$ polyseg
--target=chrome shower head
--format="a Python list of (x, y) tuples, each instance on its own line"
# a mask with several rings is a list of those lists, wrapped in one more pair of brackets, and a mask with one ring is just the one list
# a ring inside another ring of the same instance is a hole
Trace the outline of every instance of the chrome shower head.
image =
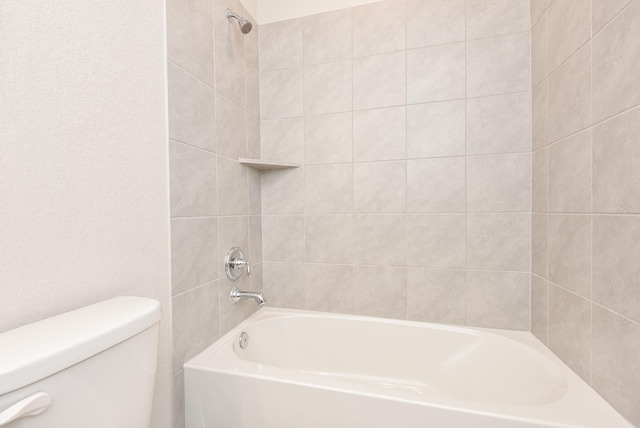
[(252, 27), (252, 23), (248, 20), (243, 17), (232, 12), (228, 9), (226, 9), (226, 17), (230, 23), (232, 19), (236, 19), (238, 23), (240, 30), (243, 34), (247, 34), (251, 31)]

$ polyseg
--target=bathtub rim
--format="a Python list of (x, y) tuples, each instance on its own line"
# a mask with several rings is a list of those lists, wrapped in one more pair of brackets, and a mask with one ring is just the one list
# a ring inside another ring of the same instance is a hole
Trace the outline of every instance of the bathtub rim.
[[(523, 422), (545, 424), (550, 427), (575, 428), (610, 426), (629, 428), (635, 428), (557, 356), (529, 331), (498, 329), (433, 323), (337, 313), (273, 307), (264, 307), (233, 328), (210, 346), (184, 364), (184, 371), (203, 371), (284, 383), (349, 394), (355, 394), (373, 398), (397, 401), (435, 408)], [(247, 325), (272, 318), (293, 318), (299, 316), (322, 318), (347, 319), (369, 322), (435, 329), (474, 335), (478, 337), (488, 334), (514, 341), (539, 352), (550, 360), (564, 373), (567, 380), (567, 390), (564, 396), (554, 402), (536, 405), (524, 404), (508, 404), (480, 402), (447, 397), (430, 396), (423, 400), (417, 399), (413, 393), (402, 391), (391, 391), (351, 382), (245, 360), (236, 355), (232, 348), (232, 343)], [(567, 416), (557, 419), (552, 418), (562, 406), (568, 404), (582, 411), (575, 420), (567, 421)], [(605, 412), (605, 416), (613, 418), (617, 425), (588, 425), (594, 418), (598, 421), (603, 412), (593, 412), (594, 406)], [(534, 416), (523, 416), (516, 413), (528, 410), (533, 412)]]

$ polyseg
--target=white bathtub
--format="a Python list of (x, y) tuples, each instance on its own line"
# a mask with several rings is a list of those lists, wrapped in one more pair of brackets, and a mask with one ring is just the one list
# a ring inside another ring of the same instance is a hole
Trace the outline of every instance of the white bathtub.
[[(632, 426), (534, 337), (530, 333), (469, 328), (303, 311), (263, 308), (185, 365), (186, 428), (467, 428), (574, 427), (619, 428)], [(245, 350), (238, 345), (241, 332), (246, 332), (249, 338)]]

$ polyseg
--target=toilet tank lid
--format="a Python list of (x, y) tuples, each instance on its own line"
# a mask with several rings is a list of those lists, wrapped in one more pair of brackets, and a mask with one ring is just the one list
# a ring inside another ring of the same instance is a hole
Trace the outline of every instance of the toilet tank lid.
[(0, 395), (16, 390), (63, 370), (126, 340), (158, 323), (162, 315), (160, 304), (156, 300), (139, 297), (118, 297), (56, 316), (0, 334)]

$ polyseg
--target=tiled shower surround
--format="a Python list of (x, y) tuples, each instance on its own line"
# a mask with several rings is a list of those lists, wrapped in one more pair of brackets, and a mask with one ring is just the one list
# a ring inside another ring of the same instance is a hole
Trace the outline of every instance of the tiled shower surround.
[[(390, 0), (261, 26), (245, 36), (224, 18), (225, 7), (247, 16), (239, 0), (167, 0), (174, 350), (174, 428), (182, 427), (182, 364), (255, 310), (254, 302), (227, 303), (230, 287), (220, 263), (232, 244), (247, 250), (255, 274), (238, 282), (241, 288), (258, 289), (263, 284), (270, 305), (428, 321), (532, 331), (631, 421), (639, 426), (640, 356), (640, 219), (640, 85), (636, 78), (640, 65), (640, 0)], [(297, 169), (258, 172), (237, 163), (240, 156), (301, 164)]]
[(532, 2), (533, 169), (532, 331), (586, 381), (633, 423), (640, 426), (640, 166), (640, 7), (639, 0), (556, 0), (552, 2), (538, 0)]
[[(238, 157), (256, 156), (259, 149), (259, 119), (258, 32), (257, 24), (249, 35), (243, 37), (236, 24), (229, 25), (225, 16), (226, 7), (239, 14), (247, 16), (241, 2), (232, 0), (201, 1), (167, 0), (168, 90), (171, 223), (172, 310), (173, 314), (174, 428), (184, 427), (182, 365), (256, 310), (256, 305), (248, 301), (232, 306), (227, 299), (233, 284), (245, 289), (260, 289), (262, 284), (260, 197), (260, 174), (238, 163)], [(241, 247), (252, 263), (252, 275), (232, 283), (224, 276), (223, 260), (227, 251), (234, 246)]]
[(530, 21), (528, 0), (479, 1), (451, 0), (386, 0), (381, 2), (260, 26), (261, 133), (261, 157), (303, 164), (297, 169), (262, 172), (263, 263), (265, 292), (272, 305), (425, 321), (528, 330), (530, 325), (531, 167)]

